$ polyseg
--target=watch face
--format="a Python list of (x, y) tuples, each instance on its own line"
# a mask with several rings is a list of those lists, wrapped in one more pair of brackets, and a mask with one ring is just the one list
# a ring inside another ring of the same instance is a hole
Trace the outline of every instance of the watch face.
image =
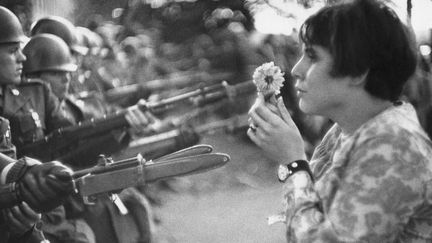
[(289, 171), (287, 167), (283, 165), (280, 165), (278, 169), (278, 176), (279, 180), (284, 181), (286, 180), (289, 174)]

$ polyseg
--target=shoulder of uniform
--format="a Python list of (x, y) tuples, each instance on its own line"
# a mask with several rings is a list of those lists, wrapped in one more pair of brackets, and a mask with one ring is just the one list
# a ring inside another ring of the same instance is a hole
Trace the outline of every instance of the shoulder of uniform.
[(26, 79), (21, 82), (20, 85), (26, 86), (27, 85), (42, 85), (46, 83), (41, 79), (36, 78), (32, 78), (30, 79)]
[(47, 83), (40, 79), (25, 79), (27, 80), (23, 80), (16, 88), (21, 91), (30, 90), (32, 91), (30, 92), (34, 92), (34, 90), (40, 90), (44, 92), (49, 92), (51, 88), (49, 86)]

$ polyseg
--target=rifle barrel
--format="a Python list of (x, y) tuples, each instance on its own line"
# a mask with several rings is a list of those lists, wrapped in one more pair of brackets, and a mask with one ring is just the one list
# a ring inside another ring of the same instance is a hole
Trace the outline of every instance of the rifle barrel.
[(181, 94), (168, 98), (165, 99), (158, 102), (162, 106), (168, 104), (176, 103), (176, 102), (189, 99), (189, 98), (199, 96), (203, 96), (209, 93), (214, 92), (220, 91), (224, 89), (224, 87), (223, 83), (218, 83), (220, 84), (216, 84), (208, 86), (204, 86), (188, 92)]
[(144, 93), (160, 91), (172, 89), (177, 89), (186, 87), (200, 82), (211, 83), (220, 82), (221, 80), (225, 80), (229, 79), (235, 75), (231, 72), (221, 72), (215, 73), (201, 72), (196, 73), (191, 73), (174, 76), (170, 78), (164, 79), (157, 79), (119, 87), (109, 90), (103, 94), (105, 98), (108, 102), (114, 102), (120, 99), (132, 95), (130, 94), (140, 93), (140, 92)]
[[(19, 151), (20, 155), (30, 155), (42, 160), (47, 160), (54, 159), (59, 157), (59, 151), (62, 151), (69, 146), (80, 140), (95, 136), (110, 131), (122, 128), (128, 127), (129, 125), (125, 117), (125, 110), (114, 114), (107, 115), (102, 118), (88, 120), (77, 125), (60, 128), (54, 131), (43, 138), (32, 143), (24, 145), (19, 147)], [(203, 87), (181, 94), (152, 103), (138, 104), (138, 107), (143, 111), (147, 110), (156, 114), (162, 111), (166, 111), (172, 107), (177, 105), (182, 102), (189, 100), (200, 106), (218, 101), (225, 98), (231, 99), (256, 90), (255, 86), (251, 80), (234, 85), (230, 85), (225, 82)]]

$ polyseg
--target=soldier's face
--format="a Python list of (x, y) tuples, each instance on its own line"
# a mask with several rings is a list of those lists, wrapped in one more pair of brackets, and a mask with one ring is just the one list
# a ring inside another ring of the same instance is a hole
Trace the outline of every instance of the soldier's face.
[(8, 44), (0, 44), (0, 84), (18, 84), (21, 82), (21, 78), (23, 63), (26, 59), (25, 55), (22, 53), (22, 49), (20, 43), (12, 43)]
[(58, 98), (63, 99), (68, 93), (69, 86), (71, 77), (70, 72), (62, 71), (49, 71), (47, 72), (42, 72), (40, 76), (40, 78), (49, 84), (53, 92)]

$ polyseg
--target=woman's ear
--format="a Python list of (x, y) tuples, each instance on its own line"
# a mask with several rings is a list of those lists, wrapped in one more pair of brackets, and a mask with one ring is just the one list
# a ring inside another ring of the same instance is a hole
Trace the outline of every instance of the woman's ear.
[(369, 71), (370, 70), (368, 70), (363, 73), (357, 76), (353, 77), (352, 78), (350, 81), (350, 86), (365, 86), (366, 80), (367, 82), (367, 78)]

